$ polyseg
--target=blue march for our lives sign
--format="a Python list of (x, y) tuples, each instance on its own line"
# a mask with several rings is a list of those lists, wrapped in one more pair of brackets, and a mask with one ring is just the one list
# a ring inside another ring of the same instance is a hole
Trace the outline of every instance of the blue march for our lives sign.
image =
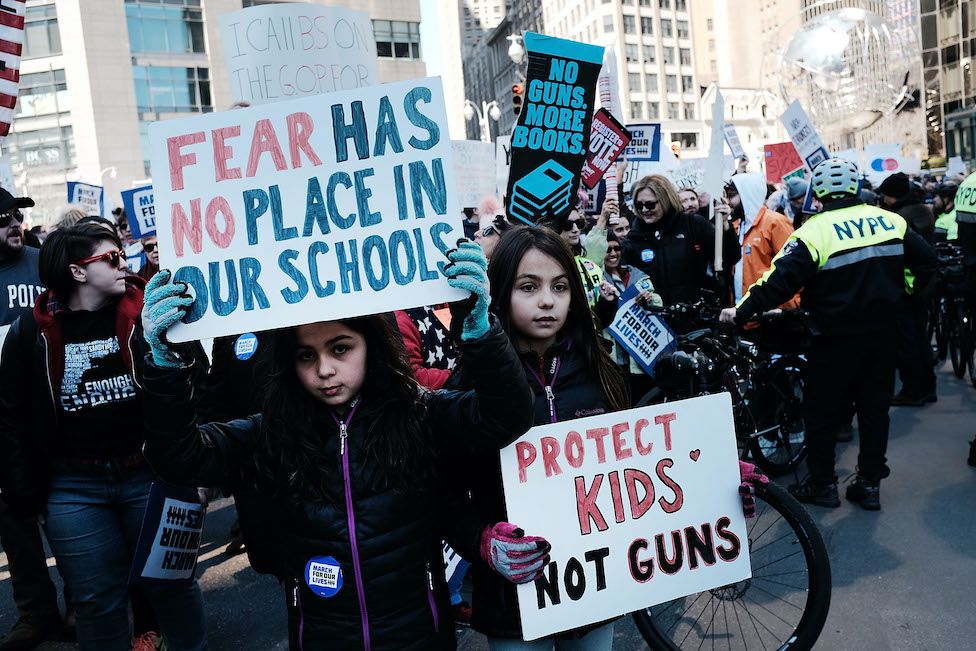
[(648, 312), (635, 301), (639, 293), (643, 288), (639, 282), (626, 290), (620, 298), (620, 306), (609, 329), (610, 333), (647, 374), (653, 377), (654, 367), (662, 355), (675, 349), (676, 345), (676, 338), (671, 328), (656, 315)]
[(207, 507), (201, 503), (195, 488), (178, 487), (156, 480), (151, 486), (144, 518), (130, 571), (129, 584), (136, 584), (149, 581), (190, 582), (194, 577)]
[(156, 235), (156, 219), (154, 201), (153, 187), (149, 185), (124, 191), (121, 194), (127, 220), (129, 224), (132, 237), (136, 239)]
[(638, 123), (626, 125), (632, 137), (630, 142), (624, 151), (623, 156), (628, 162), (653, 161), (660, 161), (661, 123)]
[(67, 183), (67, 200), (69, 204), (77, 204), (90, 216), (104, 216), (104, 187), (73, 181)]

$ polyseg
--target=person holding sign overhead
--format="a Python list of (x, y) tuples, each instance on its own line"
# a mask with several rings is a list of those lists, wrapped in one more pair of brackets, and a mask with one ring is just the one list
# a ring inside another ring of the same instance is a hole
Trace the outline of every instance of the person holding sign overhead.
[[(463, 240), (448, 254), (447, 283), (472, 294), (461, 319), (462, 363), (474, 379), (475, 390), (420, 392), (393, 324), (383, 315), (361, 316), (288, 327), (273, 334), (273, 383), (262, 414), (226, 423), (198, 424), (189, 398), (191, 369), (166, 341), (166, 333), (195, 301), (165, 268), (148, 285), (143, 319), (152, 353), (144, 379), (151, 418), (146, 453), (153, 466), (168, 480), (188, 485), (244, 486), (267, 492), (275, 502), (270, 527), (279, 532), (277, 550), (285, 569), (288, 597), (300, 615), (291, 633), (299, 649), (453, 649), (456, 644), (450, 617), (440, 539), (451, 536), (443, 512), (449, 501), (443, 488), (444, 456), (465, 452), (497, 458), (497, 451), (531, 427), (531, 393), (513, 348), (499, 324), (488, 313), (489, 294), (485, 258), (476, 244)], [(500, 570), (517, 577), (523, 564), (542, 563), (545, 546), (515, 539), (514, 526), (502, 522), (487, 541), (486, 553)]]

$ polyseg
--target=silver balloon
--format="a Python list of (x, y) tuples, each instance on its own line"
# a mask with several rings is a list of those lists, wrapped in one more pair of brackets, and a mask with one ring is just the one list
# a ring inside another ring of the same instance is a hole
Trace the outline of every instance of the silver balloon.
[(892, 112), (907, 100), (909, 75), (913, 65), (915, 46), (900, 35), (878, 14), (861, 9), (847, 8), (821, 14), (798, 28), (780, 56), (779, 69), (780, 91), (787, 104), (797, 98), (815, 122), (827, 129), (849, 133), (862, 130), (872, 125), (884, 115)]

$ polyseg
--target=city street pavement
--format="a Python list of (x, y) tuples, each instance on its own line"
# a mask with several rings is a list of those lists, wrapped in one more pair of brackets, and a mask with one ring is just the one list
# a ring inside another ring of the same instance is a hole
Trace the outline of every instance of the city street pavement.
[[(910, 650), (914, 651), (972, 649), (976, 618), (976, 469), (966, 466), (968, 443), (976, 431), (976, 390), (944, 369), (939, 374), (939, 403), (919, 409), (893, 408), (889, 460), (893, 475), (882, 484), (882, 512), (872, 514), (845, 502), (838, 510), (809, 507), (828, 545), (833, 573), (833, 593), (830, 613), (817, 649)], [(250, 571), (245, 555), (228, 558), (223, 553), (234, 512), (227, 499), (212, 505), (199, 564), (207, 612), (211, 651), (287, 649), (283, 601), (276, 581)], [(10, 594), (5, 555), (0, 555), (0, 632), (5, 632), (17, 619)], [(623, 619), (617, 623), (615, 649), (641, 649), (645, 645), (629, 617)], [(857, 438), (852, 444), (842, 445), (837, 470), (842, 480), (855, 470)], [(460, 635), (460, 648), (469, 651), (487, 649), (483, 636), (467, 631)], [(77, 647), (64, 643), (48, 643), (42, 651), (69, 651)]]

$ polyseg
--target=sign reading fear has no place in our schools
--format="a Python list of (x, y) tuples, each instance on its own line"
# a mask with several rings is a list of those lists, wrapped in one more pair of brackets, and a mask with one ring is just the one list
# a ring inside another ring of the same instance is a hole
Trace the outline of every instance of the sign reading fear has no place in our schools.
[(466, 293), (450, 288), (444, 275), (445, 255), (463, 235), (440, 78), (427, 78), (151, 124), (149, 133), (161, 267), (172, 269), (176, 281), (186, 282), (195, 298), (193, 308), (170, 333), (172, 341), (185, 341), (460, 300)]
[(380, 83), (375, 42), (371, 20), (366, 13), (347, 8), (308, 3), (272, 3), (225, 14), (220, 17), (221, 39), (233, 94), (236, 100), (256, 105), (308, 96), (366, 87)]
[(529, 640), (599, 622), (683, 596), (744, 580), (751, 576), (747, 531), (738, 490), (740, 479), (730, 395), (725, 393), (535, 427), (501, 452), (501, 466), (508, 518), (551, 542), (550, 560), (539, 579), (517, 587), (523, 637)]

